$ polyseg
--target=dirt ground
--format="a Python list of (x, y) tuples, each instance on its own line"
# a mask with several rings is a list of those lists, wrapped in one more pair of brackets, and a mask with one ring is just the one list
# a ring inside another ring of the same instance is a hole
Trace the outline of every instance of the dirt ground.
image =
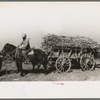
[[(0, 81), (99, 81), (100, 79), (100, 67), (99, 63), (100, 65), (99, 61), (100, 63), (99, 59), (97, 62), (97, 66), (96, 66), (95, 70), (91, 71), (81, 71), (81, 69), (80, 68), (76, 69), (71, 69), (71, 71), (67, 73), (68, 72), (60, 73), (59, 73), (53, 68), (48, 69), (49, 73), (48, 74), (44, 74), (43, 72), (44, 70), (42, 66), (41, 66), (37, 72), (32, 72), (32, 66), (31, 64), (27, 65), (23, 64), (23, 68), (26, 74), (24, 74), (26, 75), (22, 77), (21, 78), (20, 73), (17, 73), (17, 69), (15, 63), (16, 62), (13, 62), (3, 61), (2, 68), (0, 72)], [(35, 69), (36, 71), (37, 67), (36, 65)]]

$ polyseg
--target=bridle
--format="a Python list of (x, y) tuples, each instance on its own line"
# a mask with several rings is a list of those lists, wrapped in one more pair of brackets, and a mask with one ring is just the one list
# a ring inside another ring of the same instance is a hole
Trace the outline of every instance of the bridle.
[(12, 59), (12, 56), (11, 56), (16, 50), (17, 49), (14, 50), (10, 53), (6, 52), (5, 50), (1, 51), (2, 53), (0, 54), (5, 53), (7, 57), (8, 54)]

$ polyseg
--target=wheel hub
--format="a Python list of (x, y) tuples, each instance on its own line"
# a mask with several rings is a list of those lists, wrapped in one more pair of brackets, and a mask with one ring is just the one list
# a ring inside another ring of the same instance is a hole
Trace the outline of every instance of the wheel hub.
[(88, 64), (89, 63), (89, 59), (86, 59), (86, 64)]

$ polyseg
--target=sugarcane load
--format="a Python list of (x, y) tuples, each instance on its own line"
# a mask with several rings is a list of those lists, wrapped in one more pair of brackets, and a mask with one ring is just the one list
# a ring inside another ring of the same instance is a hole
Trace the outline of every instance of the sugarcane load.
[[(56, 59), (53, 63), (56, 68), (59, 71), (57, 72), (62, 72), (69, 71), (71, 67), (72, 63), (71, 64), (71, 59), (77, 59), (78, 63), (79, 62), (82, 69), (83, 70), (93, 70), (95, 67), (95, 62), (94, 58), (97, 54), (98, 50), (99, 50), (100, 46), (96, 41), (94, 41), (90, 38), (83, 36), (65, 36), (52, 34), (48, 34), (43, 37), (42, 46), (43, 50), (48, 54), (50, 52), (51, 52), (49, 57), (53, 58), (55, 57)], [(54, 56), (55, 54), (56, 56)]]
[(46, 35), (43, 37), (42, 46), (43, 49), (48, 51), (51, 47), (52, 49), (55, 48), (53, 49), (58, 48), (59, 49), (63, 47), (64, 48), (69, 48), (67, 47), (73, 48), (77, 48), (75, 47), (80, 48), (89, 48), (94, 49), (99, 48), (99, 44), (95, 41), (92, 40), (92, 39), (82, 36), (64, 36), (60, 35), (60, 36), (53, 34), (50, 34)]

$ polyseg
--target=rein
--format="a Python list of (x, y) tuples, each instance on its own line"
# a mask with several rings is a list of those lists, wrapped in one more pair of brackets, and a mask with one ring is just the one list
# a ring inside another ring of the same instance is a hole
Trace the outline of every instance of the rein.
[(2, 51), (11, 57), (11, 53), (12, 55), (16, 50), (17, 49), (14, 50), (10, 53), (9, 53), (5, 51)]

